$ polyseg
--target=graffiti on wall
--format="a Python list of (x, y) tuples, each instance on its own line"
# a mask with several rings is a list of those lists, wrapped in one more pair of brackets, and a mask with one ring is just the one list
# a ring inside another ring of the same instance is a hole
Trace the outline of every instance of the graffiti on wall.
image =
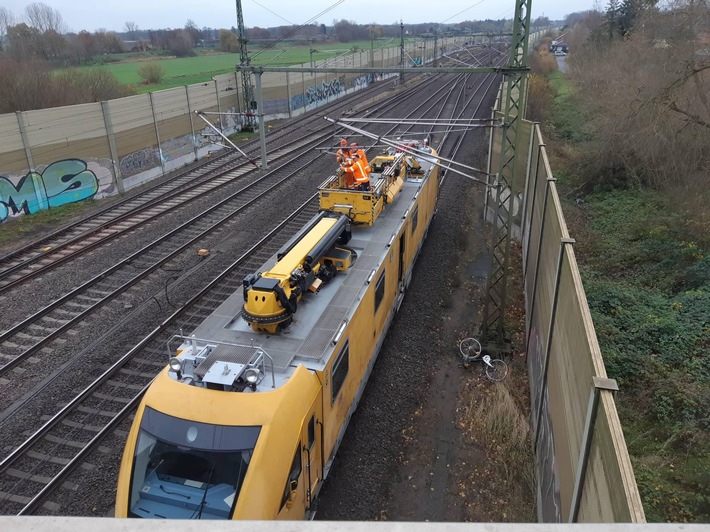
[(178, 137), (174, 137), (163, 142), (161, 142), (160, 151), (163, 162), (167, 162), (172, 161), (193, 153), (193, 145), (191, 141), (191, 134)]
[(354, 86), (356, 90), (359, 90), (365, 88), (374, 81), (374, 74), (368, 73), (357, 77), (354, 81)]
[(318, 85), (308, 87), (304, 93), (292, 96), (290, 100), (291, 109), (295, 109), (313, 104), (318, 104), (322, 102), (339, 96), (341, 92), (345, 92), (345, 85), (337, 78), (329, 82), (323, 82)]
[(290, 108), (293, 109), (297, 109), (305, 107), (306, 104), (305, 95), (306, 94), (303, 93), (292, 96), (290, 100)]
[(0, 221), (4, 221), (9, 217), (15, 217), (26, 214), (32, 214), (43, 210), (93, 198), (105, 197), (113, 193), (113, 183), (110, 169), (96, 162), (87, 163), (83, 160), (71, 158), (53, 162), (41, 171), (32, 171), (22, 176), (0, 175)]
[(156, 153), (155, 149), (149, 147), (144, 149), (133, 152), (127, 155), (121, 159), (119, 164), (121, 175), (125, 177), (137, 174), (160, 165), (160, 160)]
[[(236, 107), (229, 107), (219, 118), (212, 120), (215, 126), (222, 131), (226, 136), (241, 130), (242, 126), (242, 115), (237, 111)], [(207, 126), (196, 132), (194, 139), (190, 135), (188, 141), (197, 148), (199, 148), (213, 144), (222, 144), (223, 140), (212, 128)]]
[(315, 103), (319, 103), (339, 95), (340, 92), (345, 90), (344, 86), (338, 78), (336, 78), (329, 82), (324, 81), (319, 85), (307, 87), (306, 96), (308, 104)]

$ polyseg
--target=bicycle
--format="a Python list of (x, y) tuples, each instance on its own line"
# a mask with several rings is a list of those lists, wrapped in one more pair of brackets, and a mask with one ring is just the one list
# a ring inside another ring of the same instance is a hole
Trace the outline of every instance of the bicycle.
[(481, 360), (485, 365), (485, 372), (488, 379), (494, 382), (499, 382), (505, 379), (508, 373), (508, 366), (506, 362), (500, 359), (492, 359), (488, 354), (482, 355), (482, 347), (480, 343), (477, 339), (469, 337), (461, 340), (459, 347), (465, 363)]

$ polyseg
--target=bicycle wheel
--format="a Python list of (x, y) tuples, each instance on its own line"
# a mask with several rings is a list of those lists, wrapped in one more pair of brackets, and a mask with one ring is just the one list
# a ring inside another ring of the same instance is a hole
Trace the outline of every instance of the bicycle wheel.
[(484, 360), (486, 367), (486, 375), (488, 379), (495, 382), (499, 382), (503, 380), (507, 377), (508, 371), (508, 367), (506, 363), (502, 360), (498, 359), (492, 360)]
[(465, 362), (468, 362), (476, 360), (480, 357), (482, 350), (481, 344), (477, 339), (473, 338), (466, 338), (460, 341), (460, 351), (462, 355)]

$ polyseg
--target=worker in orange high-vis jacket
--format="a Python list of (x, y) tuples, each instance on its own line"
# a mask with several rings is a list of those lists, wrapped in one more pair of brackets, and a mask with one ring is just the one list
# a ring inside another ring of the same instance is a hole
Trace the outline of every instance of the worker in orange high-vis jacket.
[(359, 190), (370, 190), (369, 170), (366, 171), (362, 161), (358, 158), (351, 158), (352, 162), (351, 166), (354, 175), (356, 187)]
[(350, 147), (351, 156), (361, 162), (364, 171), (369, 178), (371, 170), (365, 153), (362, 149), (358, 147), (357, 143), (353, 142)]
[(336, 153), (336, 161), (341, 165), (345, 160), (351, 156), (351, 151), (346, 139), (344, 138), (340, 140), (340, 149)]
[(348, 157), (341, 161), (340, 168), (342, 174), (345, 178), (345, 186), (349, 189), (353, 189), (357, 187), (355, 172), (357, 170), (353, 166), (353, 160)]

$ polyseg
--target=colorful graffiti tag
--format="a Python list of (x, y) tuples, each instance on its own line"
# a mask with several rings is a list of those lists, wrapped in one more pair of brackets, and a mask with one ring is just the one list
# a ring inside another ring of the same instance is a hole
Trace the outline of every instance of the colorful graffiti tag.
[(308, 87), (306, 94), (308, 103), (317, 103), (336, 96), (345, 89), (338, 77), (330, 82), (322, 82), (320, 85)]
[(41, 173), (32, 171), (19, 179), (16, 185), (7, 177), (0, 175), (0, 221), (5, 221), (10, 215), (15, 216), (21, 214), (32, 214), (46, 209), (80, 201), (94, 197), (99, 189), (99, 180), (94, 172), (89, 169), (85, 161), (78, 159), (65, 159), (53, 163), (46, 167)]
[(122, 177), (123, 176), (130, 176), (157, 166), (160, 164), (159, 156), (156, 156), (156, 150), (152, 148), (147, 148), (130, 153), (122, 158), (119, 164)]
[(290, 102), (292, 110), (297, 108), (320, 103), (336, 97), (345, 91), (345, 85), (337, 78), (329, 82), (323, 82), (319, 85), (309, 86), (304, 93), (292, 96)]
[(357, 91), (366, 87), (374, 81), (375, 78), (373, 73), (369, 73), (357, 77), (354, 81), (354, 86)]

